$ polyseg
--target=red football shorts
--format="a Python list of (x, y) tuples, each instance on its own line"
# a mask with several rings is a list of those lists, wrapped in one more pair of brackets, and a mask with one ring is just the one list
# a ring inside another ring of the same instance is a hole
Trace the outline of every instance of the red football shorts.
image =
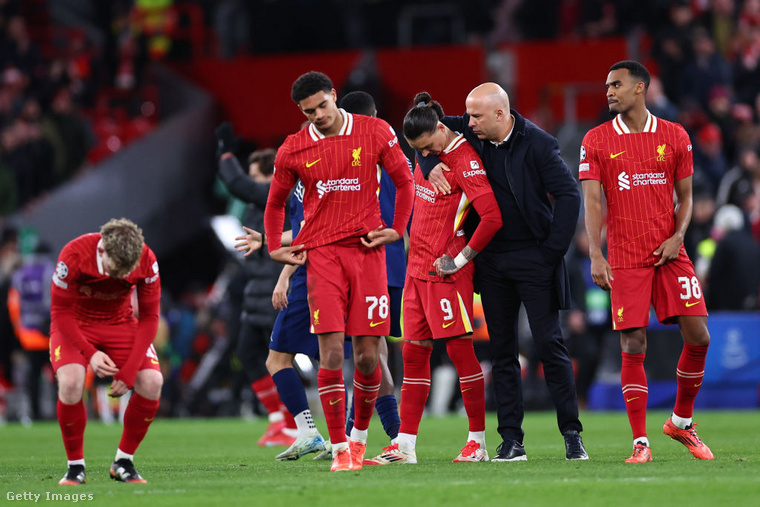
[(436, 282), (430, 282), (407, 276), (404, 289), (403, 308), (403, 336), (405, 340), (418, 340), (447, 338), (461, 336), (473, 332), (472, 316), (473, 312), (473, 283), (470, 277), (462, 276), (452, 283)]
[(677, 316), (708, 316), (700, 283), (695, 274), (693, 265), (687, 255), (682, 251), (678, 258), (659, 267), (651, 267), (613, 270), (611, 301), (613, 329), (618, 330), (648, 326), (650, 305), (654, 307), (658, 320), (664, 324), (673, 324)]
[(312, 332), (318, 334), (341, 332), (351, 336), (387, 336), (390, 332), (390, 300), (387, 287), (387, 279), (384, 248), (366, 248), (357, 239), (353, 239), (308, 250), (307, 273), (307, 282)]
[[(85, 339), (97, 349), (107, 354), (120, 369), (125, 364), (133, 347), (135, 334), (137, 326), (137, 320), (116, 324), (97, 324), (79, 325)], [(69, 364), (80, 364), (87, 367), (88, 363), (83, 354), (75, 347), (53, 325), (51, 329), (50, 350), (50, 360), (55, 372), (61, 366)], [(138, 370), (149, 369), (160, 371), (159, 361), (154, 346), (150, 345), (147, 350), (144, 359)]]

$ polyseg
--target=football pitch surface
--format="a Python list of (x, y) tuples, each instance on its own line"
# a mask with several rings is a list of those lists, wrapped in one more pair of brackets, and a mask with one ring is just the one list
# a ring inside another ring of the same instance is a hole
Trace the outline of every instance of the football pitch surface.
[[(65, 456), (58, 426), (53, 422), (37, 423), (28, 428), (13, 423), (0, 428), (0, 491), (3, 505), (80, 503), (113, 507), (137, 505), (150, 506), (240, 505), (263, 506), (426, 506), (431, 505), (476, 506), (673, 506), (760, 505), (760, 411), (700, 411), (695, 415), (699, 434), (717, 456), (712, 462), (693, 459), (684, 446), (662, 434), (662, 425), (670, 413), (651, 411), (648, 416), (648, 430), (654, 461), (646, 464), (624, 464), (631, 451), (630, 432), (625, 412), (582, 412), (584, 441), (591, 460), (570, 462), (564, 459), (564, 442), (557, 429), (553, 412), (527, 413), (524, 424), (527, 462), (451, 463), (465, 442), (467, 419), (462, 417), (423, 418), (417, 448), (418, 465), (367, 466), (360, 472), (329, 473), (330, 461), (312, 461), (313, 454), (291, 462), (276, 462), (273, 457), (285, 448), (261, 448), (255, 444), (267, 425), (265, 419), (246, 421), (239, 419), (156, 419), (136, 456), (135, 466), (149, 484), (124, 484), (111, 481), (108, 472), (122, 428), (90, 421), (84, 437), (88, 484), (78, 487), (57, 486), (65, 471)], [(377, 417), (371, 423), (367, 457), (376, 455), (388, 442)], [(491, 457), (499, 443), (495, 414), (488, 413), (487, 440)], [(316, 423), (326, 436), (323, 418)]]

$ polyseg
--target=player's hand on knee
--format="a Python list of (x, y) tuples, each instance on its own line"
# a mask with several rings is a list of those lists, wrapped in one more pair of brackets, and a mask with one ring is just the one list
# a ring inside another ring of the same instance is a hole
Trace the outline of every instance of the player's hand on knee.
[(108, 355), (101, 351), (97, 351), (92, 357), (90, 361), (90, 365), (93, 371), (100, 379), (108, 376), (112, 376), (119, 372), (115, 364)]
[(117, 398), (125, 394), (129, 391), (129, 388), (123, 381), (114, 379), (110, 386), (110, 390), (108, 394), (111, 397)]

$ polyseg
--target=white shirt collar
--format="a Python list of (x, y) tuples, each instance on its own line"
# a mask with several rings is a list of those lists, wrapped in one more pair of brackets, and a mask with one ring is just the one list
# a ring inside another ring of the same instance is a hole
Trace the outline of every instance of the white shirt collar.
[(495, 146), (497, 147), (507, 142), (510, 138), (515, 126), (515, 120), (514, 115), (511, 115), (512, 121), (512, 126), (509, 132), (505, 138), (500, 142), (488, 141), (490, 142)]
[[(622, 114), (618, 114), (613, 120), (612, 122), (614, 130), (620, 135), (626, 134), (630, 134), (631, 132), (628, 126), (623, 122)], [(651, 133), (657, 131), (658, 119), (647, 110), (647, 118), (642, 133)]]

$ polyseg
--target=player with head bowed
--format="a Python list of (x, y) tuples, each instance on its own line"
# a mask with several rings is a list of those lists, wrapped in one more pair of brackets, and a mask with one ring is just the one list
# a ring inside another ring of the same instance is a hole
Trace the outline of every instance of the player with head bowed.
[[(58, 381), (57, 415), (68, 460), (68, 471), (59, 484), (76, 485), (86, 483), (83, 441), (86, 422), (86, 410), (82, 400), (87, 366), (99, 377), (114, 377), (110, 386), (110, 396), (119, 397), (134, 389), (125, 412), (122, 436), (109, 474), (118, 482), (146, 483), (133, 466), (133, 457), (157, 412), (163, 379), (153, 342), (158, 328), (161, 288), (158, 265), (155, 255), (145, 243), (141, 229), (129, 219), (111, 219), (101, 227), (100, 232), (82, 235), (65, 245), (59, 256), (51, 287), (51, 328), (50, 359)], [(136, 291), (137, 308), (132, 307), (132, 291)]]
[[(473, 266), (470, 262), (487, 244), (502, 225), (500, 212), (480, 158), (464, 136), (453, 131), (440, 122), (443, 117), (443, 108), (424, 91), (415, 97), (415, 106), (406, 115), (403, 126), (405, 137), (410, 145), (425, 156), (435, 154), (452, 170), (445, 174), (452, 190), (447, 194), (437, 194), (420, 170), (415, 171), (416, 192), (410, 238), (408, 269), (404, 292), (404, 376), (401, 394), (401, 425), (398, 437), (375, 458), (367, 461), (371, 464), (417, 463), (415, 448), (419, 426), (431, 385), (430, 361), (434, 339), (445, 340), (447, 352), (458, 373), (463, 400), (469, 421), (469, 433), (464, 446), (453, 462), (480, 462), (489, 460), (485, 438), (485, 414), (484, 375), (474, 351), (472, 339), (473, 323)], [(478, 212), (480, 222), (469, 240), (464, 235), (464, 221), (472, 208)]]

